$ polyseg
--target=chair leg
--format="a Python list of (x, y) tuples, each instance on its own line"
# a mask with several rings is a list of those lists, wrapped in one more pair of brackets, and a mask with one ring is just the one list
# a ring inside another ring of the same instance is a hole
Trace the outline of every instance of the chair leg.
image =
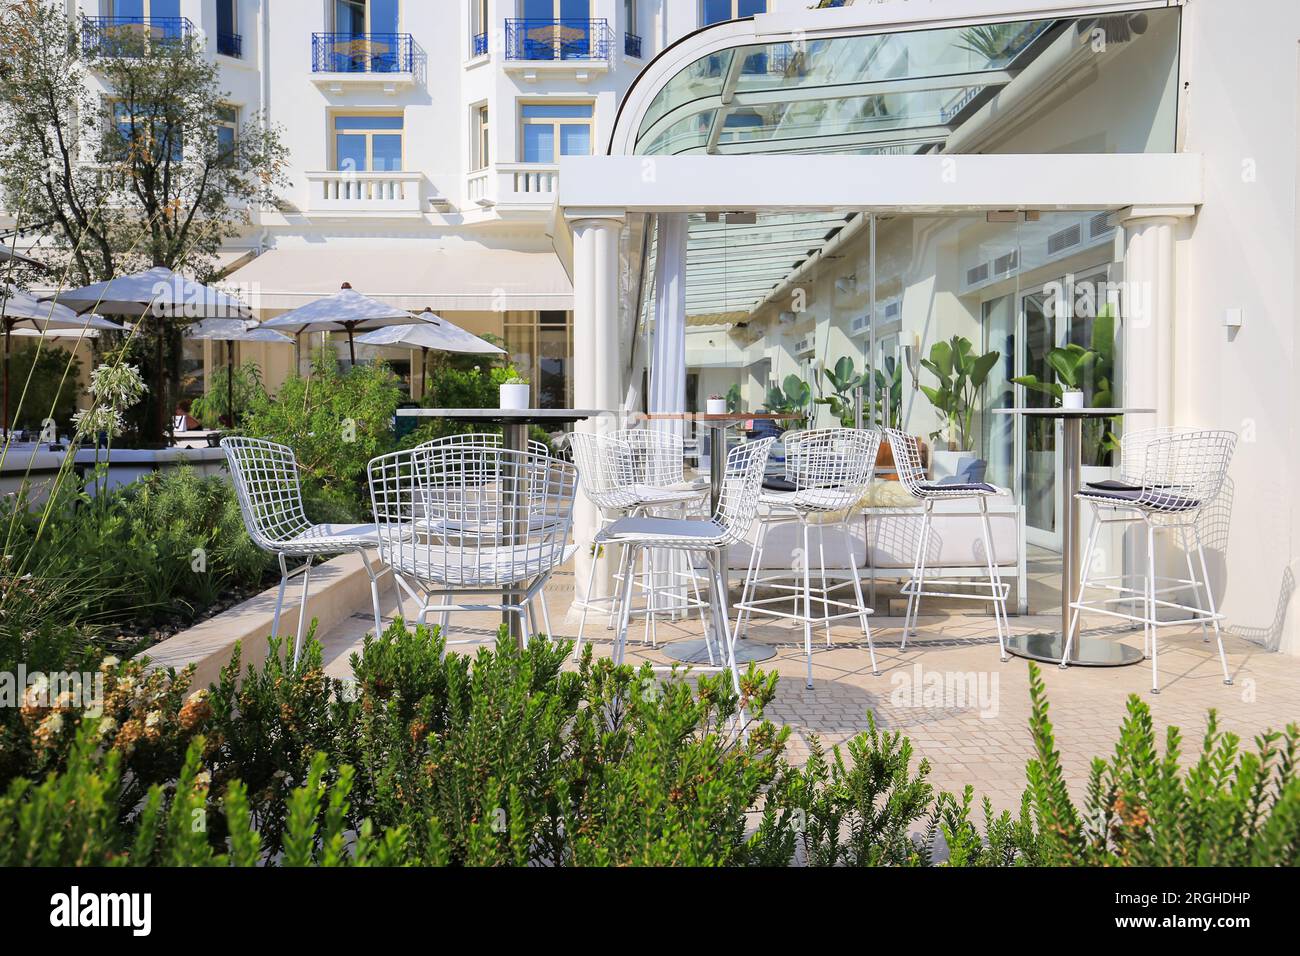
[(377, 576), (363, 549), (357, 549), (370, 580), (375, 626), (375, 634), (376, 638), (380, 637), (383, 633), (379, 599), (379, 592)]
[(1201, 579), (1212, 620), (1217, 645), (1226, 685), (1232, 685), (1233, 681), (1228, 668), (1222, 638), (1222, 633), (1217, 614), (1217, 609), (1208, 576), (1208, 569), (1204, 553), (1203, 544), (1199, 533), (1199, 529), (1193, 528), (1194, 536), (1202, 575)]
[(806, 661), (806, 689), (813, 689), (812, 662), (812, 622), (811, 599), (811, 557), (809, 543), (809, 526), (805, 520), (802, 524), (803, 552), (803, 559), (804, 565), (803, 572), (804, 638)]
[(1156, 590), (1154, 536), (1154, 527), (1148, 523), (1147, 528), (1147, 582), (1146, 586), (1149, 623), (1151, 634), (1152, 694), (1159, 694), (1158, 669), (1158, 632), (1155, 625), (1156, 617)]
[[(584, 640), (585, 626), (592, 599), (593, 590), (600, 550), (600, 546), (593, 543), (593, 552), (590, 567), (584, 604), (581, 612), (577, 638), (574, 651), (574, 659), (578, 661), (581, 657), (582, 644)], [(611, 618), (613, 609), (611, 607)]]
[[(1194, 568), (1192, 558), (1192, 546), (1185, 525), (1180, 530), (1181, 541), (1184, 552), (1194, 602), (1198, 612), (1203, 612), (1205, 605), (1201, 602), (1200, 589), (1197, 574)], [(1206, 622), (1202, 616), (1200, 623), (1203, 642), (1209, 643), (1209, 634)]]
[[(714, 613), (715, 633), (727, 635), (730, 630), (727, 625), (725, 574), (721, 568), (722, 561), (720, 552), (712, 552), (707, 555), (712, 577), (711, 588), (711, 607)], [(735, 658), (733, 641), (724, 635), (722, 639), (725, 665), (731, 673), (734, 691), (739, 695), (741, 691), (738, 669)]]
[(757, 586), (756, 579), (761, 570), (761, 562), (763, 543), (768, 524), (761, 515), (758, 519), (759, 525), (755, 542), (752, 549), (741, 594), (740, 606), (737, 612), (737, 619), (732, 637), (733, 642), (738, 638), (743, 625), (749, 615), (749, 611), (744, 605), (755, 598)]
[[(446, 641), (450, 634), (450, 610), (445, 610), (442, 614), (442, 619), (440, 625), (440, 631)], [(449, 604), (453, 603), (454, 597), (454, 591), (448, 587), (443, 593), (444, 603)]]
[(978, 499), (986, 557), (986, 568), (991, 591), (993, 610), (1000, 651), (1000, 660), (1005, 663), (1008, 659), (1005, 644), (1003, 615), (1005, 611), (1005, 605), (1001, 598), (1000, 574), (993, 548), (993, 541), (987, 506), (987, 500), (981, 495)]
[(900, 650), (905, 648), (907, 636), (916, 634), (921, 601), (921, 592), (924, 588), (924, 578), (927, 560), (928, 545), (932, 522), (932, 502), (926, 500), (917, 558), (915, 563), (913, 576), (914, 592), (909, 598), (908, 615), (905, 621), (903, 640)]
[[(1075, 598), (1075, 604), (1081, 604), (1089, 584), (1090, 574), (1101, 525), (1094, 507), (1094, 519), (1085, 548), (1085, 555), (1081, 571), (1080, 589)], [(1068, 631), (1064, 637), (1062, 658), (1059, 666), (1063, 669), (1068, 667), (1069, 654), (1079, 622), (1081, 610), (1077, 605), (1072, 610)]]
[(877, 663), (867, 610), (864, 603), (860, 575), (856, 562), (853, 550), (853, 541), (847, 518), (841, 524), (848, 561), (852, 573), (855, 595), (859, 610), (862, 627), (867, 640), (873, 676), (879, 676), (880, 672)]
[(314, 556), (309, 554), (303, 574), (303, 585), (297, 631), (295, 641), (293, 662), (295, 669), (300, 659), (306, 609), (309, 591), (309, 582), (311, 569)]
[(552, 631), (549, 616), (549, 612), (544, 592), (544, 590), (538, 590), (536, 598), (540, 608), (543, 632), (547, 638), (554, 639), (555, 636)]
[(826, 643), (827, 648), (833, 647), (832, 626), (831, 618), (832, 614), (829, 584), (826, 568), (825, 553), (825, 524), (817, 525), (819, 553), (819, 565), (821, 573), (821, 587), (822, 605)]
[(630, 619), (631, 599), (634, 582), (633, 571), (635, 567), (636, 545), (626, 544), (621, 564), (623, 573), (622, 578), (621, 610), (615, 636), (614, 659), (615, 666), (621, 666), (624, 659), (627, 634)]
[(277, 556), (281, 572), (281, 577), (279, 585), (271, 635), (273, 639), (278, 637), (278, 630), (287, 583), (289, 573), (284, 554), (280, 552)]

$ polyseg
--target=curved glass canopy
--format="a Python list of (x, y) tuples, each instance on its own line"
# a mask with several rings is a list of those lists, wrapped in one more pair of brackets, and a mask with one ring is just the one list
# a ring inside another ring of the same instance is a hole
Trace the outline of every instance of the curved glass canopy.
[(942, 143), (954, 123), (993, 90), (1011, 82), (1058, 21), (1030, 20), (979, 26), (878, 34), (747, 46), (703, 56), (668, 81), (654, 98), (637, 133), (636, 154), (790, 152), (918, 152)]

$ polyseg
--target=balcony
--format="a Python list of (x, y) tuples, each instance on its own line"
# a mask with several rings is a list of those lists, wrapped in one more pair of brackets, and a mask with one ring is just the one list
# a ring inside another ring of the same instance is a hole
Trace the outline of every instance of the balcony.
[(393, 172), (316, 171), (305, 173), (309, 191), (306, 213), (311, 214), (348, 217), (382, 217), (391, 216), (412, 217), (422, 214), (422, 173), (399, 171)]
[(642, 58), (642, 38), (634, 34), (626, 33), (624, 39), (624, 50), (625, 56), (638, 59)]
[(552, 20), (515, 18), (506, 20), (505, 49), (506, 69), (524, 74), (525, 80), (535, 80), (540, 72), (571, 72), (581, 81), (594, 74), (608, 71), (613, 46), (613, 34), (606, 19), (564, 19)]
[(82, 19), (82, 45), (84, 54), (117, 57), (143, 56), (151, 45), (182, 42), (187, 42), (195, 35), (192, 21), (185, 17), (94, 16)]
[(527, 214), (542, 212), (547, 215), (553, 206), (558, 185), (558, 165), (527, 163), (501, 163), (484, 169), (471, 172), (467, 178), (466, 193), (468, 200), (484, 208), (491, 208), (504, 217), (527, 218)]
[(414, 84), (414, 42), (411, 34), (313, 33), (312, 38), (312, 80), (319, 86), (325, 86), (337, 93), (346, 85), (381, 85), (390, 93), (400, 86), (409, 86)]
[(224, 33), (217, 33), (217, 52), (222, 55), (234, 58), (242, 58), (242, 36), (238, 34)]

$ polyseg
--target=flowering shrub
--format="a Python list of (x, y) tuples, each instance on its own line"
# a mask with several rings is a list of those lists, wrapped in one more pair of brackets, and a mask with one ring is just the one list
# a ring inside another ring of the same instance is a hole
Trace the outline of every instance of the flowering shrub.
[(1096, 760), (1082, 808), (1069, 798), (1037, 668), (1030, 664), (1036, 756), (1027, 767), (1029, 785), (1017, 814), (994, 814), (985, 800), (977, 822), (973, 792), (936, 793), (906, 738), (874, 726), (829, 755), (813, 740), (811, 758), (799, 769), (785, 761), (786, 732), (761, 718), (777, 681), (750, 668), (737, 698), (726, 679), (666, 680), (586, 654), (575, 671), (564, 668), (571, 647), (537, 639), (521, 652), (505, 641), (472, 657), (447, 654), (438, 631), (396, 624), (353, 657), (350, 682), (326, 677), (314, 641), (296, 668), (284, 665), (275, 642), (263, 666), (242, 671), (238, 653), (208, 694), (192, 692), (188, 673), (153, 672), (141, 663), (105, 661), (102, 715), (36, 699), (22, 708), (22, 739), (29, 760), (0, 796), (0, 863), (99, 864), (124, 861), (190, 865), (368, 863), (503, 865), (1016, 865), (1278, 865), (1300, 860), (1300, 729), (1265, 735), (1248, 752), (1211, 717), (1200, 757), (1183, 767), (1178, 730), (1170, 730), (1161, 755), (1145, 703), (1133, 697), (1113, 757)]

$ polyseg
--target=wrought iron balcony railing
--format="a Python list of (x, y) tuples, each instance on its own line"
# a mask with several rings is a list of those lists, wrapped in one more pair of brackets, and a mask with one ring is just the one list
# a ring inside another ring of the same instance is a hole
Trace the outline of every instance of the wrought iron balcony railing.
[(531, 60), (610, 59), (612, 44), (612, 32), (606, 19), (558, 19), (554, 20), (513, 18), (506, 20), (506, 58), (512, 60)]
[(624, 52), (626, 56), (638, 59), (642, 57), (642, 38), (636, 34), (626, 33), (624, 39)]
[(472, 56), (475, 57), (486, 55), (489, 49), (488, 40), (488, 36), (485, 32), (472, 36)]
[(238, 34), (224, 33), (219, 32), (217, 35), (217, 52), (222, 55), (228, 56), (234, 58), (242, 58), (242, 36)]
[(151, 45), (186, 42), (194, 36), (193, 21), (185, 17), (101, 16), (83, 17), (82, 32), (82, 51), (88, 54), (96, 53), (107, 56), (134, 56), (144, 54)]
[(312, 38), (312, 70), (317, 73), (413, 73), (413, 38), (411, 34), (313, 33)]

